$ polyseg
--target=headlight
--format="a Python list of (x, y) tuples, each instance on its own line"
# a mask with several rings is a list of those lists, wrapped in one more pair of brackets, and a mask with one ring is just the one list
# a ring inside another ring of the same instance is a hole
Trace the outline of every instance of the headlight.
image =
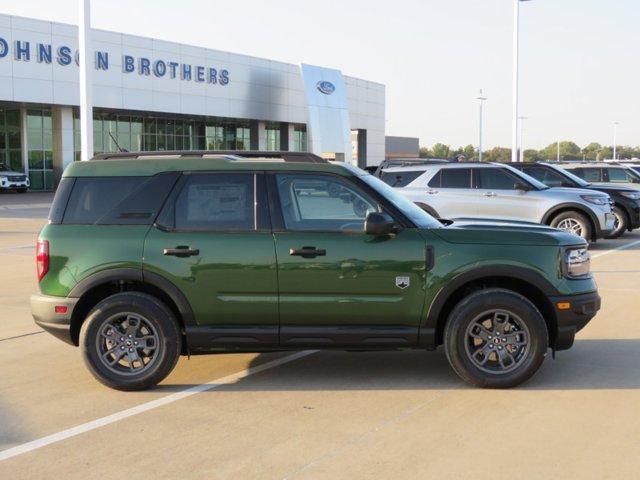
[(8, 182), (8, 177), (4, 176), (0, 176), (0, 181), (6, 182), (7, 180)]
[(604, 196), (586, 195), (582, 195), (581, 198), (586, 201), (593, 204), (598, 205), (605, 205), (609, 204), (609, 197)]
[(635, 200), (640, 200), (640, 191), (638, 192), (620, 192), (624, 197)]
[(590, 255), (586, 247), (575, 248), (567, 249), (564, 253), (564, 272), (566, 277), (571, 278), (582, 278), (588, 276), (590, 273)]

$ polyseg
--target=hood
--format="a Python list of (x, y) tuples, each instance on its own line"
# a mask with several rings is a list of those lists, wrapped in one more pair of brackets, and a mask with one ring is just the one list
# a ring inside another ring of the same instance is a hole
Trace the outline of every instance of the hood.
[(598, 191), (597, 186), (593, 186), (597, 189), (591, 189), (591, 187), (582, 188), (560, 187), (552, 187), (548, 190), (555, 192), (564, 193), (574, 195), (590, 195), (599, 194), (606, 197), (606, 193)]
[(614, 191), (636, 191), (640, 190), (640, 184), (624, 183), (600, 183), (596, 184), (592, 184), (589, 188), (598, 190), (603, 189)]
[(24, 176), (25, 174), (20, 172), (12, 171), (0, 171), (0, 176), (12, 177), (19, 176)]
[(451, 225), (443, 228), (430, 230), (444, 240), (450, 243), (500, 245), (557, 246), (588, 244), (582, 238), (554, 228), (533, 223), (521, 222), (508, 222), (478, 219), (464, 219), (454, 221)]

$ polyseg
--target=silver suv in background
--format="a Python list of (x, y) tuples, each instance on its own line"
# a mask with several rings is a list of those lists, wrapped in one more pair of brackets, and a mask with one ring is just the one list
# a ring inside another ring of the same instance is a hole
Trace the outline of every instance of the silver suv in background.
[(380, 174), (380, 178), (436, 217), (450, 220), (463, 219), (490, 219), (514, 222), (533, 222), (558, 228), (575, 234), (589, 241), (594, 241), (607, 235), (613, 230), (615, 217), (612, 213), (610, 197), (594, 190), (570, 188), (550, 188), (531, 177), (507, 165), (496, 163), (448, 163), (385, 169)]

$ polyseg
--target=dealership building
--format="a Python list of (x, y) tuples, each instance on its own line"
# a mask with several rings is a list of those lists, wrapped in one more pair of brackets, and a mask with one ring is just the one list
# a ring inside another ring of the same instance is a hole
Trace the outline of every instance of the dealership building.
[[(310, 151), (326, 157), (362, 166), (378, 164), (385, 156), (385, 87), (381, 84), (344, 75), (338, 70), (305, 64), (296, 65), (245, 55), (94, 29), (90, 42), (94, 153), (113, 152), (120, 148), (133, 151), (200, 150), (267, 150)], [(68, 163), (80, 159), (79, 110), (79, 76), (78, 31), (76, 26), (0, 14), (0, 162), (29, 176), (32, 189), (53, 189)]]

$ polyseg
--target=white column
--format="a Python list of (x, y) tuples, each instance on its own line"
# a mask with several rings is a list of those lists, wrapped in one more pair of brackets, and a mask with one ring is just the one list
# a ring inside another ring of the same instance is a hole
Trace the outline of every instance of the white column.
[(75, 148), (74, 143), (73, 118), (73, 109), (70, 107), (64, 107), (54, 106), (52, 109), (52, 118), (54, 139), (53, 144), (54, 149), (53, 154), (53, 165), (57, 180), (60, 177), (65, 168), (74, 161)]
[(81, 160), (88, 160), (94, 155), (92, 127), (93, 120), (92, 89), (91, 66), (93, 62), (92, 55), (90, 17), (90, 0), (78, 0), (79, 8), (79, 30), (80, 78), (80, 120), (81, 142)]

